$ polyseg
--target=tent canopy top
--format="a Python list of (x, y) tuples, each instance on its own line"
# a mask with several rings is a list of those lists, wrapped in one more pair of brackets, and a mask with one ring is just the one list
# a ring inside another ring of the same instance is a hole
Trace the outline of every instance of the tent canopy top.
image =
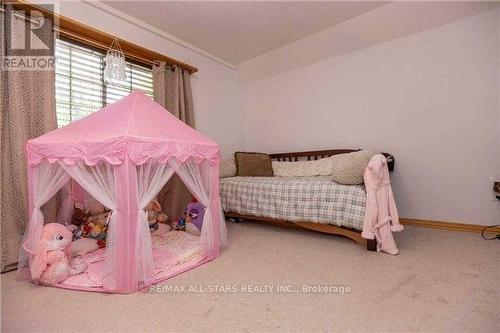
[(60, 128), (28, 141), (26, 147), (28, 161), (29, 165), (37, 165), (44, 159), (52, 163), (61, 160), (68, 164), (73, 164), (81, 160), (88, 165), (94, 165), (100, 161), (106, 161), (114, 165), (122, 163), (127, 156), (136, 164), (143, 164), (150, 158), (154, 158), (164, 162), (173, 157), (181, 161), (192, 158), (199, 162), (206, 159), (212, 164), (217, 164), (220, 159), (219, 147), (217, 143), (206, 137), (181, 121), (142, 92), (135, 91), (124, 98), (64, 127)]

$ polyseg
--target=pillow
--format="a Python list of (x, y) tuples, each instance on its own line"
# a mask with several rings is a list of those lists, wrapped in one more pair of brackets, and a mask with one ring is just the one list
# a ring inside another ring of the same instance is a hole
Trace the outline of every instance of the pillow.
[(236, 166), (236, 176), (249, 176), (266, 177), (273, 176), (273, 171), (270, 156), (264, 153), (257, 153), (237, 152), (234, 154), (234, 158)]
[(99, 247), (96, 239), (82, 237), (82, 238), (76, 240), (72, 242), (72, 256), (74, 256), (78, 255), (82, 256), (90, 252), (92, 252), (98, 249)]
[(377, 153), (366, 150), (362, 150), (356, 152), (341, 154), (333, 156), (332, 167), (332, 179), (336, 182), (340, 184), (350, 185), (363, 184), (363, 176), (366, 168), (372, 156)]
[(286, 177), (313, 176), (330, 176), (332, 173), (332, 167), (333, 155), (332, 157), (324, 158), (318, 160), (308, 161), (288, 162), (272, 161), (272, 166), (275, 176)]
[(223, 160), (220, 165), (219, 170), (219, 177), (221, 178), (232, 177), (236, 176), (236, 167), (234, 159), (230, 159), (226, 160)]

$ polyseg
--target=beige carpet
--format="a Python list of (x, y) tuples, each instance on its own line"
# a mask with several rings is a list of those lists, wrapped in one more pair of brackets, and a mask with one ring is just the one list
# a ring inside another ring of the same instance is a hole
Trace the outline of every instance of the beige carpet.
[[(396, 237), (402, 254), (393, 256), (368, 252), (349, 240), (332, 236), (246, 222), (242, 224), (229, 223), (230, 245), (219, 259), (165, 282), (176, 287), (179, 292), (151, 293), (137, 293), (129, 295), (108, 295), (70, 291), (46, 287), (38, 287), (28, 283), (16, 281), (14, 273), (2, 274), (2, 332), (69, 332), (82, 331), (89, 332), (202, 331), (243, 332), (282, 331), (385, 331), (424, 332), (441, 331), (498, 332), (500, 321), (499, 311), (500, 271), (500, 241), (483, 241), (479, 234), (441, 231), (410, 227)], [(351, 292), (343, 295), (332, 293), (279, 293), (275, 292), (253, 293), (214, 292), (200, 293), (180, 292), (181, 287), (214, 288), (222, 285), (238, 289), (259, 284), (300, 288), (304, 285), (348, 286)]]

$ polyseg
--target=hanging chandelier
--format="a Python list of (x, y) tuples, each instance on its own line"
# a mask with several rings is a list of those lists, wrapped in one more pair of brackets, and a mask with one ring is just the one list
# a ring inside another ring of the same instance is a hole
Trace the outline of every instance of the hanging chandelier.
[(118, 38), (114, 36), (112, 43), (110, 47), (106, 53), (105, 60), (104, 79), (106, 84), (114, 84), (121, 83), (127, 80), (125, 55), (121, 49)]

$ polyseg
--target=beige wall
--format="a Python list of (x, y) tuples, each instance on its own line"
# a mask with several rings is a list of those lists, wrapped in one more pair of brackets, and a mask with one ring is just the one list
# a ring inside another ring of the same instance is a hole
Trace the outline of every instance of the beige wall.
[[(498, 202), (493, 201), (491, 177), (500, 179), (500, 159), (499, 10), (493, 10), (407, 37), (270, 76), (244, 86), (245, 134), (245, 149), (253, 151), (286, 151), (331, 148), (347, 148), (360, 147), (383, 150), (394, 154), (397, 162), (393, 180), (397, 203), (403, 217), (483, 224), (498, 224), (500, 218)], [(253, 69), (243, 65), (244, 72), (259, 71), (287, 57), (286, 52), (274, 51), (275, 57), (267, 57), (270, 62)], [(316, 52), (313, 48), (302, 52)], [(310, 42), (305, 38), (304, 46)]]
[[(355, 33), (344, 44), (321, 49), (316, 45), (330, 39), (325, 33), (305, 39), (250, 61), (239, 67), (239, 73), (208, 56), (178, 44), (155, 33), (86, 3), (64, 2), (59, 6), (62, 14), (151, 49), (197, 66), (200, 71), (192, 77), (196, 124), (199, 130), (220, 143), (224, 155), (228, 157), (237, 150), (281, 151), (341, 147), (362, 147), (385, 150), (396, 155), (397, 165), (393, 179), (399, 208), (405, 217), (485, 224), (499, 223), (500, 218), (498, 204), (492, 200), (490, 176), (500, 179), (499, 22), (500, 11), (490, 11), (407, 37), (374, 46), (370, 44), (397, 37), (383, 35), (399, 29), (374, 30), (367, 41), (356, 39), (363, 35), (363, 24), (379, 22), (379, 16), (395, 17), (391, 11), (404, 10), (394, 5), (383, 6), (380, 10), (329, 32), (334, 36)], [(469, 7), (459, 7), (453, 12), (445, 11), (451, 20), (466, 14)], [(290, 64), (301, 64), (294, 70)], [(254, 81), (243, 85), (237, 75), (245, 82)]]
[(233, 152), (241, 148), (243, 144), (242, 112), (238, 111), (241, 104), (241, 87), (235, 70), (216, 61), (207, 56), (196, 52), (144, 28), (136, 25), (132, 22), (107, 12), (88, 3), (67, 1), (57, 2), (60, 14), (150, 49), (196, 66), (200, 71), (192, 76), (192, 85), (196, 128), (220, 144), (222, 152), (225, 156), (231, 156)]

